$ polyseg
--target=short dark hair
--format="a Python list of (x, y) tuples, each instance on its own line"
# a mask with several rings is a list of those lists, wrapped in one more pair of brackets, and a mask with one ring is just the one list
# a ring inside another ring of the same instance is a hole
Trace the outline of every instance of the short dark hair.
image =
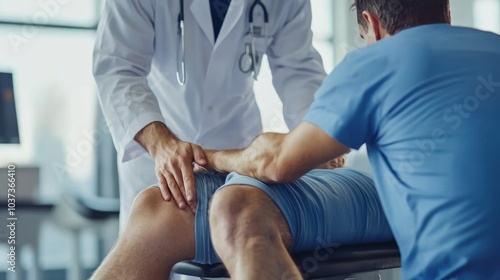
[(436, 23), (450, 23), (449, 10), (449, 0), (355, 0), (353, 6), (357, 11), (358, 23), (366, 29), (367, 24), (362, 15), (363, 11), (368, 11), (376, 14), (379, 18), (382, 24), (387, 30), (389, 34), (395, 34), (400, 31), (409, 28), (420, 25)]

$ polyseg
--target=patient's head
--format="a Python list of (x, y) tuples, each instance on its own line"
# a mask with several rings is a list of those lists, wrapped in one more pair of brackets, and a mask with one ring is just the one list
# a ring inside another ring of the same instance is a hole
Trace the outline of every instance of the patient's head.
[(393, 35), (405, 29), (421, 25), (439, 23), (450, 23), (451, 19), (449, 5), (449, 0), (355, 0), (353, 6), (356, 10), (360, 30), (360, 34), (367, 44), (371, 44), (386, 37)]

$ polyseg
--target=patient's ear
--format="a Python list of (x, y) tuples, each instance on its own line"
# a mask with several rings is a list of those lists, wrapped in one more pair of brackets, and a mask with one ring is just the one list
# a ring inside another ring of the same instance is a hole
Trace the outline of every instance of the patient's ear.
[(365, 11), (363, 11), (362, 15), (367, 24), (367, 35), (369, 39), (367, 43), (369, 44), (374, 43), (388, 36), (387, 32), (385, 28), (381, 23), (379, 17), (375, 14), (371, 12)]

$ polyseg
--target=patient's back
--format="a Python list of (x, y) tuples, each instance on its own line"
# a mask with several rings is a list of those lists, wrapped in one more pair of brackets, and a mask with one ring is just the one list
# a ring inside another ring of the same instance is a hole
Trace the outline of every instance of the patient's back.
[(410, 28), (377, 43), (349, 54), (343, 62), (336, 67), (316, 93), (314, 102), (304, 120), (315, 125), (340, 142), (352, 148), (357, 148), (366, 143), (378, 193), (389, 223), (400, 248), (403, 264), (403, 279), (500, 279), (500, 201), (500, 72), (500, 35), (467, 28), (452, 27), (446, 24), (433, 24)]
[(445, 25), (431, 25), (411, 29), (372, 47), (381, 53), (378, 63), (387, 64), (387, 68), (381, 67), (377, 88), (370, 97), (376, 104), (373, 114), (376, 118), (371, 141), (367, 143), (370, 157), (376, 176), (377, 186), (392, 226), (399, 241), (406, 264), (404, 275), (409, 278), (442, 279), (460, 275), (466, 279), (473, 279), (479, 276), (500, 277), (500, 202), (500, 71), (500, 36), (472, 29), (452, 27)]

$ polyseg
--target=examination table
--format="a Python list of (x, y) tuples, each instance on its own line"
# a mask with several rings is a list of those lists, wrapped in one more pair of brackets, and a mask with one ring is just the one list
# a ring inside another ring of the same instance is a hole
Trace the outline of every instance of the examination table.
[[(350, 275), (357, 273), (382, 270), (400, 267), (400, 256), (398, 248), (395, 242), (389, 242), (387, 243), (369, 244), (347, 245), (327, 249), (323, 248), (310, 252), (301, 253), (293, 255), (293, 259), (303, 274), (305, 279), (344, 279)], [(220, 278), (228, 278), (228, 273), (222, 264), (207, 265), (203, 265), (189, 261), (185, 261), (176, 264), (172, 271), (178, 274), (199, 277), (203, 279)], [(355, 278), (347, 278), (348, 279), (357, 279)]]

